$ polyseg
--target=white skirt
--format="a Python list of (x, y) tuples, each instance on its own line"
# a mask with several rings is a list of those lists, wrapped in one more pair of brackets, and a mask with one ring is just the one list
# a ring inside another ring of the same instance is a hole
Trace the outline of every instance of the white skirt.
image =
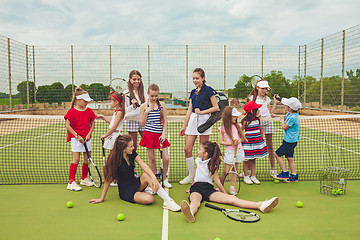
[(243, 147), (240, 148), (238, 148), (236, 156), (236, 158), (234, 158), (234, 156), (235, 150), (229, 149), (230, 150), (226, 149), (225, 148), (225, 152), (223, 160), (224, 163), (231, 165), (234, 163), (234, 159), (235, 159), (235, 163), (239, 163), (243, 162), (245, 158), (244, 149)]
[[(84, 145), (85, 144), (80, 143), (76, 138), (71, 138), (71, 146), (72, 152), (86, 152)], [(91, 138), (87, 143), (86, 141), (87, 147), (89, 152), (92, 151), (91, 142)]]
[(106, 138), (105, 139), (103, 147), (106, 149), (112, 150), (113, 147), (116, 139), (119, 135), (120, 135), (122, 134), (118, 132), (114, 132), (111, 134)]
[(198, 115), (200, 114), (192, 113), (189, 120), (188, 125), (185, 132), (186, 135), (211, 135), (211, 131), (212, 127), (211, 127), (204, 132), (203, 133), (199, 133), (197, 129), (198, 129), (198, 127), (204, 123), (210, 118), (210, 114)]

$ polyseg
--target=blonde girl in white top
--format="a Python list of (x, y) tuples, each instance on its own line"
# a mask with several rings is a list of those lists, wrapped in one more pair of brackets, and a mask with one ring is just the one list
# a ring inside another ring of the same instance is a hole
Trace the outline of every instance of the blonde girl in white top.
[[(271, 88), (266, 80), (261, 80), (257, 82), (255, 87), (249, 95), (248, 97), (248, 101), (253, 101), (258, 104), (262, 104), (262, 107), (260, 107), (259, 112), (260, 117), (273, 117), (275, 108), (276, 108), (277, 101), (273, 102), (271, 107), (271, 100), (268, 96), (268, 90)], [(263, 129), (263, 133), (265, 134), (265, 139), (268, 150), (270, 163), (270, 176), (277, 176), (277, 172), (275, 169), (274, 152), (273, 145), (273, 141), (272, 139), (274, 131), (275, 131), (274, 126), (272, 121), (260, 121), (261, 125)]]

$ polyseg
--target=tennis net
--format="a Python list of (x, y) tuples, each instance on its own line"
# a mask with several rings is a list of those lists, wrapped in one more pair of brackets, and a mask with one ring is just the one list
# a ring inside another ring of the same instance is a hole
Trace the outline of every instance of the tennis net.
[[(0, 184), (27, 184), (50, 183), (67, 183), (69, 167), (72, 160), (71, 146), (66, 141), (66, 135), (65, 122), (63, 116), (23, 115), (9, 115), (1, 114), (0, 119)], [(360, 179), (360, 115), (337, 115), (335, 116), (300, 116), (300, 139), (296, 148), (294, 157), (297, 170), (300, 180), (319, 180), (319, 169), (327, 167), (340, 167), (348, 170), (347, 179)], [(170, 159), (169, 177), (171, 182), (176, 182), (187, 176), (188, 172), (184, 154), (185, 137), (180, 137), (179, 132), (183, 123), (183, 117), (169, 117), (167, 136), (171, 144), (169, 149)], [(108, 125), (102, 121), (96, 121), (95, 131), (92, 136), (92, 158), (98, 166), (102, 166), (102, 149), (100, 136), (107, 131)], [(256, 175), (259, 180), (265, 181), (272, 180), (269, 174), (270, 168), (269, 156), (256, 160)], [(275, 131), (272, 137), (274, 151), (281, 145), (284, 135), (279, 118), (269, 118), (261, 120), (272, 121)], [(220, 121), (213, 126), (210, 140), (219, 142), (218, 130)], [(144, 161), (148, 163), (147, 150), (139, 146), (137, 152)], [(198, 141), (196, 141), (193, 151), (194, 156), (197, 156)], [(156, 150), (157, 166), (160, 167), (160, 156)], [(80, 166), (75, 179), (80, 180), (81, 170)], [(276, 171), (280, 172), (278, 165), (275, 160)], [(136, 171), (141, 174), (141, 170), (137, 165)], [(123, 134), (126, 134), (126, 130), (123, 126)], [(220, 146), (223, 154), (224, 147)], [(223, 163), (220, 170), (222, 171)]]

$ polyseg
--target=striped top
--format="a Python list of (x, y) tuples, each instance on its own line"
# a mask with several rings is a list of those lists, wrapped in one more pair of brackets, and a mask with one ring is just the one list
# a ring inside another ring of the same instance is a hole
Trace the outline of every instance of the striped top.
[(245, 133), (245, 136), (248, 141), (243, 143), (245, 156), (245, 159), (249, 159), (262, 158), (268, 155), (268, 152), (266, 144), (261, 134), (260, 129), (260, 125), (259, 120), (255, 119), (245, 128), (246, 135)]
[(155, 110), (151, 110), (148, 114), (147, 119), (144, 130), (148, 132), (156, 133), (160, 133), (161, 134), (163, 130), (163, 126), (160, 122), (160, 112), (162, 109), (161, 105), (159, 108)]

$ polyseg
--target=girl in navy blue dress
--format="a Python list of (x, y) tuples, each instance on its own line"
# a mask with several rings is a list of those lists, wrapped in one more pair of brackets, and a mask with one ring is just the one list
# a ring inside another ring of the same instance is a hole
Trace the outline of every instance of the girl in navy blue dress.
[[(104, 201), (111, 182), (115, 181), (118, 185), (119, 195), (122, 200), (133, 203), (146, 204), (150, 204), (154, 202), (154, 198), (151, 193), (143, 192), (148, 185), (164, 200), (163, 207), (164, 209), (168, 209), (172, 211), (180, 211), (180, 206), (171, 198), (169, 196), (161, 186), (157, 180), (154, 174), (151, 170), (148, 165), (143, 162), (143, 161), (134, 150), (134, 144), (132, 138), (128, 135), (119, 135), (116, 140), (113, 148), (104, 167), (104, 173), (105, 181), (103, 191), (101, 197), (98, 199), (93, 199), (89, 200), (89, 203), (100, 203)], [(134, 175), (135, 162), (140, 165), (144, 172), (139, 178)]]

